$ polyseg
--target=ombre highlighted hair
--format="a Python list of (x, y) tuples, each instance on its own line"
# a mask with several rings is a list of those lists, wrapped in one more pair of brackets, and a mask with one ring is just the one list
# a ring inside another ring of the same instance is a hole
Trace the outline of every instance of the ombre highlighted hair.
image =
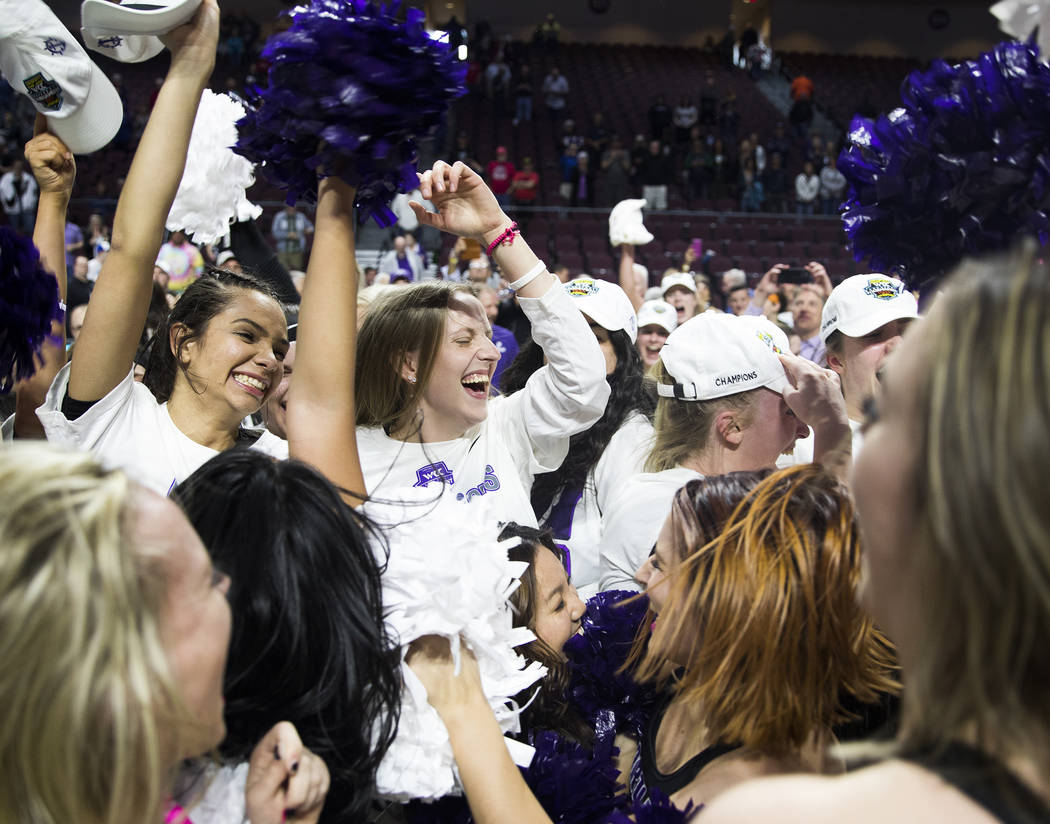
[(893, 651), (856, 600), (862, 562), (853, 507), (847, 491), (819, 465), (807, 464), (773, 473), (763, 480), (739, 503), (718, 538), (699, 546), (690, 539), (703, 532), (690, 503), (705, 480), (693, 481), (677, 493), (672, 513), (672, 540), (679, 563), (671, 570), (670, 591), (637, 672), (638, 680), (666, 685), (690, 703), (702, 707), (712, 739), (742, 745), (774, 757), (802, 747), (815, 731), (823, 731), (850, 717), (840, 701), (846, 694), (868, 703), (898, 689)]

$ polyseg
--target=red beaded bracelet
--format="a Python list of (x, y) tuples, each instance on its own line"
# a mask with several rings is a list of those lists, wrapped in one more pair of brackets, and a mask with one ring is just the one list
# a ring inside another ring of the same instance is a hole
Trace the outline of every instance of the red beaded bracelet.
[(520, 234), (517, 222), (512, 222), (508, 227), (489, 244), (486, 250), (487, 255), (491, 257), (497, 246), (502, 245), (512, 245), (515, 234)]

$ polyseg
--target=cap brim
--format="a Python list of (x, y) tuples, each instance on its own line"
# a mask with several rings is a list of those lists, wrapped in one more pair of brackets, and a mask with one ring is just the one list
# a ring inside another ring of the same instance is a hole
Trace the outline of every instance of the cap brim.
[(87, 97), (77, 110), (64, 117), (47, 117), (49, 130), (63, 141), (73, 154), (89, 154), (102, 148), (113, 139), (120, 127), (123, 117), (123, 108), (119, 95), (109, 80), (93, 61), (89, 61), (91, 65), (91, 86)]
[(162, 35), (189, 21), (201, 4), (201, 0), (179, 0), (144, 2), (136, 3), (138, 7), (118, 5), (107, 0), (84, 0), (81, 9), (82, 27), (107, 31), (127, 35)]
[(82, 27), (81, 32), (84, 43), (88, 49), (123, 63), (138, 63), (151, 59), (164, 50), (164, 45), (157, 36), (147, 35), (132, 35), (122, 34), (108, 30), (88, 27)]
[[(870, 334), (888, 323), (898, 320), (913, 320), (918, 318), (917, 305), (909, 305), (908, 307), (902, 306), (895, 307), (887, 306), (884, 311), (868, 314), (851, 322), (837, 324), (837, 331), (851, 338), (861, 337)], [(827, 337), (831, 337), (829, 332)]]

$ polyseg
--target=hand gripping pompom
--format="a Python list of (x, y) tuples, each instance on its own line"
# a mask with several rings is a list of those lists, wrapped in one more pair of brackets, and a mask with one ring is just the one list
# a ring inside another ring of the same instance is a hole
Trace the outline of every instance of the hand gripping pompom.
[(869, 259), (874, 270), (898, 275), (914, 287), (943, 275), (965, 256), (1006, 249), (1019, 234), (1033, 234), (1044, 244), (1050, 235), (1050, 66), (1041, 61), (1035, 44), (1002, 43), (976, 60), (953, 65), (936, 60), (926, 72), (914, 72), (902, 86), (902, 106), (875, 121), (855, 116), (839, 165), (849, 185), (841, 217), (857, 262)]
[(237, 121), (244, 116), (244, 106), (225, 94), (216, 94), (205, 88), (193, 126), (184, 173), (166, 222), (168, 230), (184, 230), (195, 243), (213, 243), (227, 233), (231, 222), (257, 218), (263, 210), (246, 199), (246, 191), (254, 182), (254, 167), (248, 160), (235, 154), (232, 148), (237, 142)]
[(396, 18), (400, 2), (381, 5), (363, 0), (317, 0), (291, 10), (292, 27), (268, 40), (261, 56), (270, 63), (267, 88), (257, 89), (252, 109), (239, 124), (240, 137), (236, 151), (255, 163), (265, 178), (288, 191), (287, 203), (315, 200), (317, 180), (326, 174), (337, 174), (357, 190), (356, 205), (364, 220), (372, 216), (380, 226), (391, 226), (396, 218), (388, 206), (395, 195), (416, 188), (417, 140), (435, 131), (452, 100), (465, 92), (465, 65), (445, 41), (432, 39), (424, 27), (424, 14), (417, 9), (408, 9), (404, 23)]
[(31, 240), (6, 227), (0, 227), (0, 392), (9, 392), (17, 381), (27, 379), (35, 373), (42, 344), (51, 331), (52, 320), (62, 320), (64, 314), (60, 306), (58, 285), (53, 275), (44, 269), (38, 251)]
[[(365, 510), (385, 531), (390, 557), (382, 577), (384, 613), (392, 636), (399, 641), (403, 660), (411, 641), (428, 634), (449, 637), (458, 667), (461, 637), (477, 657), (483, 689), (503, 732), (518, 732), (520, 708), (509, 704), (511, 698), (540, 679), (547, 671), (539, 663), (528, 663), (513, 650), (536, 637), (526, 627), (514, 628), (508, 597), (518, 586), (527, 564), (509, 561), (507, 551), (516, 541), (499, 542), (495, 519), (484, 517), (484, 508), (472, 502), (469, 513), (447, 493), (435, 503), (433, 493), (422, 490), (399, 490), (402, 503), (369, 502)], [(377, 770), (377, 794), (390, 800), (433, 799), (460, 792), (449, 736), (435, 709), (428, 703), (425, 688), (403, 661), (404, 686), (397, 734)]]
[(644, 245), (652, 241), (655, 237), (644, 227), (642, 209), (646, 204), (646, 199), (628, 199), (620, 202), (612, 209), (609, 219), (609, 231), (610, 243), (614, 248), (624, 244), (628, 244), (636, 246)]

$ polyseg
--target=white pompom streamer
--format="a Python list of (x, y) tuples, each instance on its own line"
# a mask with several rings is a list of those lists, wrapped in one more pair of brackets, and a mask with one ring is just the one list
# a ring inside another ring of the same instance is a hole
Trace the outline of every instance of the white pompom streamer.
[(231, 148), (237, 141), (236, 122), (246, 114), (241, 104), (225, 94), (216, 94), (205, 88), (194, 122), (185, 169), (180, 185), (166, 222), (168, 230), (184, 230), (194, 243), (213, 243), (228, 232), (231, 220), (256, 219), (263, 210), (246, 199), (246, 191), (254, 182), (254, 165), (245, 158), (235, 154)]
[(610, 213), (609, 222), (609, 235), (611, 245), (615, 248), (623, 244), (627, 244), (637, 246), (644, 245), (652, 241), (654, 237), (644, 226), (642, 218), (642, 209), (648, 202), (644, 199), (628, 199), (617, 204)]
[[(396, 503), (370, 502), (365, 512), (384, 527), (390, 555), (382, 580), (384, 612), (390, 633), (400, 641), (404, 684), (398, 732), (377, 771), (377, 794), (390, 800), (405, 801), (415, 798), (430, 800), (461, 792), (447, 731), (434, 708), (428, 702), (425, 689), (404, 661), (410, 642), (426, 634), (449, 637), (457, 670), (460, 665), (460, 638), (468, 645), (478, 660), (482, 687), (503, 732), (518, 732), (520, 707), (507, 703), (513, 696), (538, 681), (547, 671), (540, 663), (527, 663), (513, 649), (534, 639), (532, 631), (513, 627), (509, 597), (517, 588), (527, 564), (509, 561), (507, 551), (517, 541), (498, 541), (496, 523), (476, 501), (471, 504), (469, 514), (448, 494), (435, 503), (433, 490), (398, 490)], [(511, 748), (516, 761), (527, 767), (529, 758), (520, 758), (520, 748)]]
[(1000, 30), (1014, 37), (1021, 42), (1026, 42), (1038, 26), (1037, 42), (1044, 62), (1050, 61), (1050, 0), (1003, 0), (994, 4), (990, 9), (990, 13), (998, 19)]

